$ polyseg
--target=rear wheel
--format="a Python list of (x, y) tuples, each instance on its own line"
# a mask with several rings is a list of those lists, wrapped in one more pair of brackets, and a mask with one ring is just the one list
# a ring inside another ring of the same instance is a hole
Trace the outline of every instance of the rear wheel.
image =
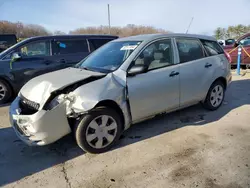
[(221, 105), (224, 99), (225, 93), (225, 88), (224, 84), (220, 81), (219, 80), (215, 82), (211, 85), (211, 86), (209, 90), (206, 98), (203, 104), (204, 107), (210, 110), (214, 110), (218, 109)]
[(122, 131), (122, 127), (121, 120), (118, 114), (112, 109), (105, 107), (99, 107), (95, 109), (94, 109), (89, 113), (83, 116), (81, 120), (75, 124), (75, 133), (76, 141), (80, 148), (81, 148), (85, 151), (91, 153), (102, 153), (107, 151), (118, 141)]
[(4, 80), (0, 80), (0, 104), (4, 104), (4, 103), (8, 102), (8, 101), (11, 97), (12, 96), (12, 92), (10, 87)]

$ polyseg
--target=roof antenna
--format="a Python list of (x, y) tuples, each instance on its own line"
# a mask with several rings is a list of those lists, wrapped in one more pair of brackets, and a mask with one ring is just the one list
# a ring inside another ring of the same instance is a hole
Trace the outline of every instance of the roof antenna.
[(188, 27), (186, 33), (187, 34), (192, 23), (194, 18), (192, 16), (192, 18)]

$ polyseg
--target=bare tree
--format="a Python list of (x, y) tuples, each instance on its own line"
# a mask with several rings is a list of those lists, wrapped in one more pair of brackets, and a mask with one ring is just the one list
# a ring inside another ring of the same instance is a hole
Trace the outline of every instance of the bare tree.
[[(162, 29), (158, 29), (150, 26), (138, 26), (131, 24), (126, 25), (128, 26), (122, 27), (111, 27), (111, 34), (113, 35), (117, 35), (121, 37), (123, 37), (141, 34), (160, 33), (168, 33), (168, 31)], [(108, 26), (100, 26), (98, 27), (91, 27), (81, 28), (71, 31), (70, 30), (70, 34), (109, 34), (109, 30)]]

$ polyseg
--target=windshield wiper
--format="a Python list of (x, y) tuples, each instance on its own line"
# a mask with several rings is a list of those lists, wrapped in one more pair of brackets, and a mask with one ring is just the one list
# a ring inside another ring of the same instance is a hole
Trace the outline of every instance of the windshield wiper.
[(79, 67), (82, 69), (86, 70), (93, 71), (93, 70), (86, 67)]
[(79, 67), (82, 69), (94, 72), (101, 72), (95, 69), (93, 69), (86, 67)]

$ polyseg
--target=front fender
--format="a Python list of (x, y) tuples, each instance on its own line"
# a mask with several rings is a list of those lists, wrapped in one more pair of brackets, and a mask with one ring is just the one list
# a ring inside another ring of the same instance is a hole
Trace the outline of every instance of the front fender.
[(122, 110), (125, 122), (125, 129), (129, 128), (131, 121), (130, 114), (127, 101), (127, 97), (126, 88), (124, 84), (117, 77), (114, 73), (110, 73), (105, 77), (101, 79), (84, 85), (78, 88), (70, 94), (75, 96), (74, 97), (74, 101), (70, 106), (70, 110), (71, 108), (73, 112), (77, 114), (83, 114), (89, 111), (95, 107), (99, 102), (109, 100), (114, 101), (120, 108)]

